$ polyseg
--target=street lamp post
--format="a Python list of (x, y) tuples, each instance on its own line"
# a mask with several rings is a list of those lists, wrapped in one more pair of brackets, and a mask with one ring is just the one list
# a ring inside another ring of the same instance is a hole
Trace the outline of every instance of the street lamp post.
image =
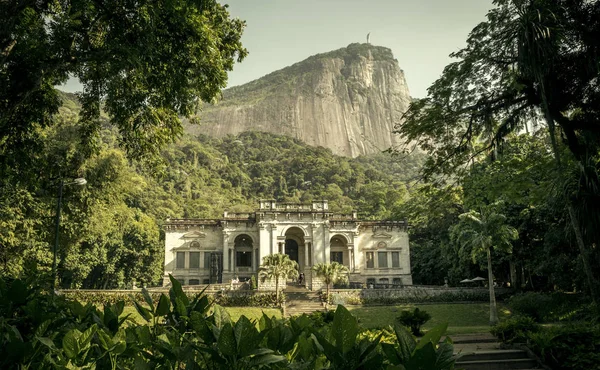
[(59, 184), (58, 191), (55, 226), (55, 240), (53, 248), (53, 254), (52, 277), (52, 292), (56, 288), (57, 270), (57, 253), (59, 241), (59, 232), (61, 216), (62, 199), (63, 193), (63, 189), (65, 185), (73, 185), (71, 184), (82, 186), (88, 183), (85, 178), (77, 178), (72, 181), (65, 183), (64, 179), (61, 179)]

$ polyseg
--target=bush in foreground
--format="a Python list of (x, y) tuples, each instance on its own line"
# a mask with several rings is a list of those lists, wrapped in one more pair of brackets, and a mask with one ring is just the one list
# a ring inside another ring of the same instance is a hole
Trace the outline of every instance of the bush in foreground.
[(398, 325), (394, 328), (395, 339), (393, 343), (381, 342), (384, 332), (361, 334), (357, 319), (343, 306), (338, 306), (334, 313), (332, 322), (316, 329), (307, 315), (287, 320), (279, 320), (263, 315), (257, 324), (242, 316), (236, 323), (231, 320), (224, 308), (211, 302), (206, 295), (199, 294), (191, 299), (184, 293), (179, 282), (171, 277), (172, 286), (168, 295), (162, 294), (157, 298), (151, 296), (146, 289), (142, 291), (143, 300), (134, 300), (135, 308), (146, 323), (138, 324), (124, 314), (125, 301), (104, 305), (102, 309), (90, 303), (83, 305), (78, 301), (56, 296), (42, 289), (32, 281), (14, 280), (8, 281), (0, 280), (0, 368), (65, 369), (69, 368), (130, 369), (246, 369), (318, 368), (327, 369), (415, 369), (450, 370), (454, 365), (453, 347), (449, 340), (438, 344), (448, 325), (443, 325), (430, 330), (418, 343), (405, 329)]

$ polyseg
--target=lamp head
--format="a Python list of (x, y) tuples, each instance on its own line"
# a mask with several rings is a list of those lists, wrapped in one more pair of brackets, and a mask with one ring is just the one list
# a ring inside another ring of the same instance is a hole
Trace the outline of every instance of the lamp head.
[(73, 183), (77, 185), (81, 185), (79, 186), (85, 185), (87, 184), (87, 180), (84, 178), (77, 178), (73, 180)]

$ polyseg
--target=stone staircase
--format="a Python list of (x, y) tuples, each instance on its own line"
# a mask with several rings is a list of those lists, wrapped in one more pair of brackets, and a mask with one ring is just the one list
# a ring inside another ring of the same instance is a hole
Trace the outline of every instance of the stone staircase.
[(288, 317), (301, 315), (304, 314), (310, 314), (317, 311), (324, 311), (325, 309), (321, 302), (320, 296), (318, 292), (309, 290), (303, 286), (292, 285), (288, 285), (285, 290), (286, 300), (286, 306), (285, 313)]
[(503, 349), (493, 336), (489, 334), (478, 334), (474, 335), (461, 335), (451, 336), (454, 343), (455, 352), (461, 356), (456, 363), (455, 368), (467, 370), (502, 370), (525, 369), (537, 369), (538, 365), (537, 361), (529, 357), (525, 351), (518, 349)]

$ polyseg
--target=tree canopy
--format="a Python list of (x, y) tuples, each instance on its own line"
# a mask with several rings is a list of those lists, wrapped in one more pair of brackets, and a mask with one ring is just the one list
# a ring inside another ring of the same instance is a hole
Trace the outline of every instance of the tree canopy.
[[(425, 172), (431, 180), (436, 174), (461, 176), (469, 171), (469, 166), (486, 157), (494, 160), (501, 145), (509, 139), (508, 134), (533, 129), (542, 122), (547, 127), (555, 164), (554, 186), (563, 188), (564, 207), (568, 215), (592, 295), (597, 302), (600, 298), (600, 280), (594, 271), (598, 271), (598, 253), (595, 246), (600, 237), (597, 201), (600, 197), (599, 159), (600, 129), (600, 87), (597, 82), (600, 75), (600, 2), (581, 0), (494, 0), (495, 8), (488, 13), (487, 20), (475, 27), (469, 36), (466, 47), (451, 55), (459, 60), (448, 65), (439, 79), (429, 88), (427, 97), (413, 102), (405, 116), (406, 121), (398, 130), (408, 142), (415, 143), (431, 153)], [(563, 142), (569, 151), (566, 156), (561, 147)]]
[(228, 71), (232, 70), (235, 61), (241, 61), (247, 54), (240, 41), (245, 22), (230, 17), (226, 6), (214, 0), (178, 0), (165, 2), (143, 1), (97, 1), (93, 0), (51, 1), (30, 1), (10, 0), (0, 2), (0, 158), (0, 166), (6, 174), (36, 165), (35, 158), (27, 155), (39, 147), (41, 130), (56, 123), (53, 118), (62, 103), (55, 87), (73, 76), (83, 84), (83, 90), (79, 95), (82, 107), (76, 132), (85, 144), (80, 150), (92, 151), (99, 137), (101, 126), (101, 107), (119, 133), (119, 141), (130, 156), (137, 157), (156, 152), (183, 132), (180, 117), (190, 117), (197, 112), (200, 102), (213, 100), (226, 85)]

